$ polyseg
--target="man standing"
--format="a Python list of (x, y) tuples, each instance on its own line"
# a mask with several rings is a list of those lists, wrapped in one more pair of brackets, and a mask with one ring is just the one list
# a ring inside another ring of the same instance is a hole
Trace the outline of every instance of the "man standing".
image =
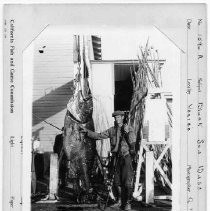
[(55, 140), (53, 148), (53, 152), (58, 154), (59, 164), (59, 180), (60, 188), (65, 187), (66, 181), (65, 182), (66, 178), (66, 170), (67, 172), (66, 163), (66, 156), (63, 150), (63, 141), (64, 131), (64, 127), (62, 127), (62, 133), (57, 135), (55, 138)]
[[(127, 210), (131, 210), (130, 200), (131, 201), (133, 177), (134, 174), (132, 165), (132, 161), (131, 157), (135, 155), (135, 146), (136, 138), (132, 128), (127, 125), (128, 124), (123, 124), (124, 116), (124, 111), (115, 111), (112, 115), (115, 119), (115, 126), (112, 127), (101, 133), (96, 133), (90, 130), (84, 129), (89, 137), (97, 140), (110, 138), (111, 150), (112, 154), (119, 154), (119, 158), (118, 160), (114, 177), (114, 187), (117, 193), (118, 199), (116, 206), (121, 206), (122, 209)], [(121, 203), (122, 200), (122, 205)]]

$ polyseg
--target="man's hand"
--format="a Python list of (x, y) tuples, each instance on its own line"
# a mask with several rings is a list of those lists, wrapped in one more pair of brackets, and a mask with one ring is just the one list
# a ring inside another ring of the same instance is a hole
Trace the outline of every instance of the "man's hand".
[(123, 127), (125, 133), (128, 133), (129, 131), (129, 129), (128, 124), (124, 124)]

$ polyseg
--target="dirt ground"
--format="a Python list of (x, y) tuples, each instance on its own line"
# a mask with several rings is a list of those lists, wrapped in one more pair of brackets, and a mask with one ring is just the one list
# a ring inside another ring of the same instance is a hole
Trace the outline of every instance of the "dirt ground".
[[(98, 203), (96, 204), (75, 204), (75, 193), (71, 192), (69, 188), (65, 187), (66, 188), (59, 189), (58, 195), (60, 200), (58, 202), (54, 202), (54, 203), (47, 200), (45, 201), (42, 199), (46, 197), (47, 190), (43, 189), (46, 185), (42, 187), (40, 185), (36, 188), (38, 189), (42, 191), (42, 192), (37, 193), (30, 199), (32, 199), (31, 203), (31, 211), (121, 211), (121, 209), (109, 206), (105, 209), (103, 209), (103, 205), (98, 205), (100, 204), (98, 200), (97, 200), (93, 203)], [(172, 204), (170, 200), (156, 200), (154, 204), (152, 204), (148, 205), (143, 202), (132, 201), (131, 205), (132, 209), (132, 211), (167, 211), (171, 210), (171, 208)], [(156, 194), (159, 195), (163, 195), (163, 193), (156, 188)]]
[[(103, 211), (121, 211), (121, 209), (117, 208), (107, 207), (106, 209), (100, 208), (99, 208), (97, 204), (92, 204), (94, 205), (89, 204), (85, 206), (84, 204), (83, 207), (80, 207), (80, 205), (73, 204), (55, 203), (38, 203), (40, 202), (32, 204), (32, 211)], [(162, 202), (159, 201), (152, 205), (147, 206), (143, 203), (137, 202), (133, 202), (132, 205), (132, 211), (167, 211), (171, 210), (171, 204)]]

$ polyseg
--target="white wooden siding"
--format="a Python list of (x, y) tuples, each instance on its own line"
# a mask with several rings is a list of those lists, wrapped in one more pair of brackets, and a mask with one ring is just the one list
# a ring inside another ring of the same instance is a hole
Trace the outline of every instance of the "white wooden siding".
[[(35, 42), (34, 55), (34, 64), (33, 87), (33, 135), (39, 138), (41, 143), (40, 150), (45, 151), (52, 151), (55, 138), (56, 135), (60, 133), (60, 131), (42, 121), (44, 120), (62, 129), (64, 123), (64, 119), (66, 111), (66, 105), (68, 101), (72, 94), (72, 81), (74, 77), (73, 64), (73, 34), (68, 31), (66, 33), (55, 30), (48, 28), (37, 38)], [(44, 52), (40, 54), (39, 50), (43, 50)], [(43, 46), (47, 46), (44, 49)]]

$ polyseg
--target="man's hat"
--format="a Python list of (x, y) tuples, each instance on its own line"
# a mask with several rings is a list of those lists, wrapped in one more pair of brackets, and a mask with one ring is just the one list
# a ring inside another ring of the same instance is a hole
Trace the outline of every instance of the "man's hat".
[(115, 111), (112, 113), (112, 117), (119, 116), (124, 116), (124, 111), (121, 111), (117, 110), (119, 111)]

